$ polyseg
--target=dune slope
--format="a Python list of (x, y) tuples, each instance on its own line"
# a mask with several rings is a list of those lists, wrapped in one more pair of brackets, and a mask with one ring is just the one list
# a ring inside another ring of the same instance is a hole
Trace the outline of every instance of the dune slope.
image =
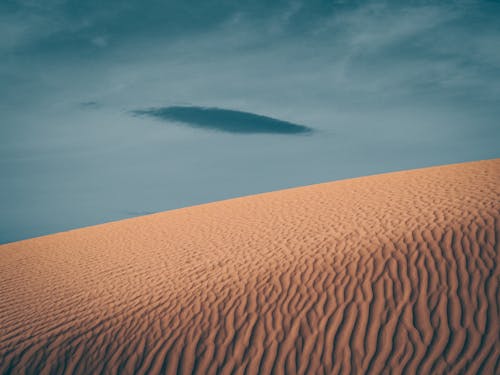
[(500, 373), (499, 308), (500, 163), (497, 159), (352, 179), (241, 198), (95, 226), (0, 246), (0, 373), (70, 373), (267, 374), (354, 373), (457, 374)]

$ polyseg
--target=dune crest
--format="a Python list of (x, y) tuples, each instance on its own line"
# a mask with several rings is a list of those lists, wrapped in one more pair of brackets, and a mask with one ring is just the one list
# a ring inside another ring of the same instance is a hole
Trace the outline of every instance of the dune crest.
[(218, 202), (95, 226), (0, 246), (0, 373), (67, 373), (270, 374), (345, 374), (354, 373), (457, 374), (500, 373), (499, 311), (500, 159), (351, 179)]

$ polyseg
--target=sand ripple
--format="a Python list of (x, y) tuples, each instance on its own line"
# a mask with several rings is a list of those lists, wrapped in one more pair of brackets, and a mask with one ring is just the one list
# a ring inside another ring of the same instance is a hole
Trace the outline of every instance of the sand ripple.
[(80, 373), (85, 374), (167, 373), (226, 374), (362, 374), (394, 373), (415, 374), (500, 374), (500, 278), (499, 261), (500, 209), (500, 159), (346, 180), (242, 198), (136, 218), (0, 246), (0, 374)]

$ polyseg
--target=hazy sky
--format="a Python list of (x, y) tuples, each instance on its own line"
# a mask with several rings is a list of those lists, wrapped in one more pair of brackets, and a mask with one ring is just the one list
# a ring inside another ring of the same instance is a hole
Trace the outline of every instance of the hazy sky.
[[(0, 209), (0, 243), (138, 215), (272, 190), (382, 172), (481, 159), (500, 157), (500, 1), (238, 1), (134, 0), (126, 1), (4, 0), (0, 2)], [(239, 132), (232, 119), (249, 122), (249, 131)], [(281, 126), (304, 127), (307, 132), (275, 130)]]

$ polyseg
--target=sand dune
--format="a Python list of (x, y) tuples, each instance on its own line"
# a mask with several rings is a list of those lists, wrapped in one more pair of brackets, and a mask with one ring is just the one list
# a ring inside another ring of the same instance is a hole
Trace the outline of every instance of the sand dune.
[(397, 373), (414, 374), (500, 374), (499, 308), (500, 159), (359, 178), (246, 197), (116, 222), (0, 246), (0, 374), (47, 374), (51, 373), (112, 374), (118, 373), (277, 374)]

